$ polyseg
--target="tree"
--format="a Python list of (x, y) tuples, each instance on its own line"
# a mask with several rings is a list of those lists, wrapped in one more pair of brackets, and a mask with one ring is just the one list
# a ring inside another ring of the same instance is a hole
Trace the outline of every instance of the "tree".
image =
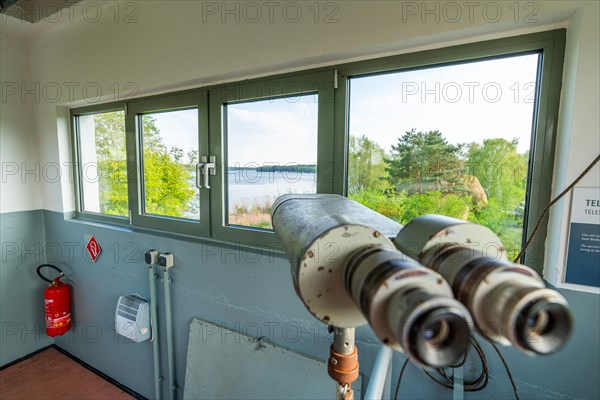
[(405, 133), (391, 149), (391, 157), (385, 160), (387, 164), (388, 181), (397, 191), (406, 190), (410, 193), (423, 193), (431, 191), (439, 191), (443, 193), (465, 194), (468, 190), (465, 183), (465, 165), (462, 152), (463, 144), (455, 145), (449, 144), (439, 131), (420, 132), (414, 129)]
[(387, 185), (384, 179), (386, 175), (384, 159), (385, 159), (385, 152), (378, 144), (363, 135), (359, 137), (350, 136), (349, 141), (348, 180), (348, 190), (349, 194), (353, 194), (363, 190), (377, 190), (382, 191)]
[(471, 198), (465, 195), (468, 189), (463, 171), (462, 145), (451, 145), (444, 139), (439, 131), (435, 131), (423, 133), (412, 130), (398, 139), (398, 144), (392, 147), (391, 157), (386, 156), (385, 151), (375, 143), (364, 136), (350, 138), (348, 192), (351, 198), (388, 217), (402, 223), (407, 223), (410, 219), (425, 213), (438, 213), (467, 219), (472, 203)]
[(510, 258), (514, 258), (521, 248), (524, 204), (526, 191), (528, 160), (528, 152), (521, 154), (517, 153), (518, 140), (508, 141), (501, 138), (483, 140), (483, 144), (472, 143), (468, 147), (468, 165), (470, 173), (477, 177), (481, 183), (489, 199), (489, 203), (469, 216), (469, 220), (476, 222), (488, 227), (498, 234), (504, 244)]
[(483, 145), (475, 143), (470, 144), (468, 148), (468, 166), (470, 173), (478, 178), (488, 197), (493, 198), (502, 206), (512, 210), (516, 209), (525, 198), (527, 176), (528, 154), (517, 154), (518, 140), (508, 141), (501, 138), (483, 140)]
[(190, 210), (190, 202), (196, 192), (190, 184), (190, 172), (183, 164), (179, 163), (178, 157), (184, 153), (176, 151), (169, 151), (164, 147), (162, 148), (144, 149), (144, 174), (145, 180), (144, 184), (146, 213), (177, 217), (182, 217), (186, 211)]
[[(422, 214), (435, 213), (472, 221), (488, 227), (499, 235), (510, 257), (514, 257), (520, 250), (523, 216), (521, 209), (525, 199), (528, 154), (519, 154), (517, 150), (518, 142), (498, 138), (484, 140), (482, 144), (472, 143), (463, 151), (464, 145), (449, 144), (439, 131), (418, 132), (414, 129), (405, 133), (391, 149), (390, 156), (386, 157), (384, 150), (364, 136), (350, 138), (348, 191), (349, 197), (390, 218), (404, 224)], [(372, 182), (385, 182), (389, 185), (374, 188)], [(383, 157), (383, 163), (378, 162), (378, 157)]]
[[(147, 213), (157, 214), (176, 217), (182, 217), (186, 212), (193, 208), (193, 199), (196, 192), (190, 184), (192, 176), (193, 169), (183, 163), (183, 151), (176, 147), (169, 149), (164, 145), (160, 132), (151, 116), (146, 115), (142, 119), (143, 136), (144, 180), (145, 204)], [(124, 114), (120, 112), (94, 114), (95, 140), (99, 177), (100, 213), (127, 216), (129, 211), (128, 202), (128, 183), (135, 182), (134, 177), (127, 175), (136, 173), (129, 168), (126, 159), (125, 132)]]

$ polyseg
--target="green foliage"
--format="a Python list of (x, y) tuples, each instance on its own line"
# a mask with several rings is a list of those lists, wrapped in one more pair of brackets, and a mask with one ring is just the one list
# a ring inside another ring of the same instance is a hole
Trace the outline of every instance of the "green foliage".
[(348, 197), (370, 208), (375, 211), (396, 221), (402, 223), (406, 207), (407, 196), (404, 192), (400, 193), (386, 194), (382, 192), (373, 190), (364, 189), (355, 193), (349, 194)]
[(426, 214), (439, 214), (457, 218), (464, 219), (468, 216), (471, 203), (470, 197), (463, 197), (453, 194), (444, 194), (435, 190), (434, 192), (419, 193), (408, 196), (405, 201), (405, 211), (401, 221), (404, 225), (414, 218)]
[(256, 168), (236, 168), (239, 169), (255, 169), (256, 171), (273, 173), (278, 172), (283, 172), (306, 173), (316, 173), (316, 165), (296, 164), (291, 164), (289, 165), (274, 165), (260, 166)]
[(469, 214), (469, 208), (471, 204), (471, 197), (462, 197), (453, 194), (445, 195), (440, 192), (432, 192), (413, 194), (411, 195), (404, 192), (394, 194), (363, 190), (348, 196), (348, 197), (362, 204), (383, 215), (400, 223), (405, 224), (416, 217), (425, 214), (440, 214), (463, 219)]
[(503, 206), (501, 200), (495, 198), (491, 198), (487, 206), (476, 213), (470, 214), (468, 220), (482, 225), (487, 227), (499, 236), (503, 243), (507, 252), (509, 259), (514, 259), (521, 249), (522, 231), (522, 218), (511, 209), (508, 209)]
[(97, 163), (99, 201), (101, 213), (120, 216), (128, 216), (127, 186), (127, 169), (125, 143), (125, 121), (123, 112), (110, 112), (93, 115)]
[[(484, 140), (483, 144), (471, 143), (464, 153), (462, 145), (450, 145), (439, 131), (419, 132), (413, 129), (398, 139), (397, 145), (392, 146), (390, 156), (386, 156), (384, 150), (364, 136), (350, 138), (348, 191), (349, 197), (384, 215), (403, 224), (420, 215), (434, 213), (467, 220), (484, 225), (496, 233), (504, 243), (510, 258), (516, 256), (521, 246), (522, 224), (527, 177), (528, 154), (518, 154), (516, 140), (510, 141), (501, 138)], [(373, 157), (374, 153), (382, 158)]]
[(146, 213), (176, 217), (183, 217), (184, 211), (188, 211), (188, 205), (194, 195), (195, 191), (190, 184), (190, 173), (184, 166), (178, 162), (178, 156), (182, 156), (183, 152), (179, 153), (172, 151), (168, 152), (164, 149), (144, 149), (144, 157), (145, 197)]
[(387, 175), (384, 161), (386, 157), (384, 150), (378, 145), (363, 135), (359, 137), (350, 136), (349, 145), (348, 176), (348, 190), (349, 194), (354, 194), (364, 190), (381, 191), (388, 188), (388, 184), (384, 179)]
[[(183, 163), (184, 151), (176, 147), (167, 148), (164, 144), (154, 119), (146, 114), (142, 119), (144, 156), (145, 199), (146, 213), (157, 214), (175, 217), (182, 217), (187, 212), (194, 211), (193, 200), (196, 192), (190, 183), (193, 171), (193, 165)], [(128, 216), (128, 172), (126, 157), (124, 112), (110, 112), (94, 115), (95, 139), (99, 176), (100, 211), (105, 214)], [(188, 155), (188, 160), (193, 162), (198, 156), (191, 151)]]
[(97, 114), (94, 117), (95, 138), (97, 158), (99, 163), (110, 160), (115, 161), (126, 160), (125, 137), (125, 117), (124, 112), (120, 111)]
[(98, 169), (100, 173), (99, 183), (100, 211), (105, 214), (121, 216), (128, 216), (127, 177), (127, 168), (126, 161), (122, 160), (100, 160), (98, 163)]
[(478, 178), (488, 197), (499, 201), (506, 209), (514, 209), (522, 203), (525, 197), (527, 177), (527, 168), (528, 154), (518, 154), (517, 149), (518, 141), (514, 140), (510, 142), (504, 139), (485, 139), (482, 145), (475, 143), (469, 144), (468, 155), (468, 166), (470, 173)]
[(465, 165), (462, 155), (462, 145), (455, 145), (449, 144), (439, 131), (417, 132), (414, 128), (398, 139), (398, 144), (391, 147), (391, 157), (385, 159), (389, 182), (397, 191), (407, 190), (411, 193), (422, 193), (430, 191), (440, 191), (448, 193), (464, 194), (467, 190), (464, 177)]

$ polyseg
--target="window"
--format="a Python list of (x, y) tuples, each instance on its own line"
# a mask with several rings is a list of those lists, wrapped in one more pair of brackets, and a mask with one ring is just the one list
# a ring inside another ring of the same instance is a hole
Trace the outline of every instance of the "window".
[[(391, 58), (383, 62), (356, 63), (340, 69), (341, 81), (346, 90), (347, 113), (337, 118), (347, 131), (347, 170), (345, 192), (348, 196), (402, 223), (425, 213), (439, 213), (473, 221), (489, 227), (500, 236), (511, 259), (519, 253), (524, 239), (550, 197), (555, 134), (564, 47), (564, 31), (555, 31)], [(524, 262), (541, 272), (545, 232), (541, 232), (526, 253)]]
[(209, 153), (208, 139), (207, 92), (202, 90), (149, 98), (129, 102), (127, 115), (129, 142), (133, 151), (130, 157), (137, 173), (137, 183), (130, 188), (130, 196), (135, 199), (132, 208), (132, 225), (159, 230), (198, 236), (208, 236), (210, 231), (209, 200), (208, 189), (204, 188), (204, 174), (202, 161)]
[(198, 136), (198, 113), (196, 109), (189, 109), (143, 114), (139, 115), (139, 128), (142, 146), (143, 186), (142, 195), (143, 214), (196, 220), (200, 219), (199, 189), (196, 185), (196, 179), (195, 168), (199, 161)]
[(86, 212), (124, 217), (128, 216), (127, 173), (127, 165), (125, 148), (125, 116), (123, 111), (113, 111), (80, 115), (75, 119), (78, 133), (76, 149), (79, 161), (79, 195), (81, 199), (81, 209)]
[(422, 214), (437, 213), (484, 224), (499, 234), (511, 260), (519, 253), (522, 240), (528, 169), (536, 99), (539, 52), (513, 56), (375, 75), (351, 77), (348, 81), (350, 89), (349, 132), (348, 196), (404, 224)]
[(270, 215), (271, 207), (276, 198), (287, 193), (316, 193), (316, 173), (318, 125), (318, 95), (302, 95), (300, 96), (231, 104), (226, 105), (227, 155), (228, 164), (226, 194), (227, 209), (228, 213), (226, 224), (271, 229)]
[[(500, 234), (508, 246), (509, 255), (517, 254), (523, 238), (549, 199), (564, 47), (565, 30), (554, 31), (340, 65), (322, 69), (218, 85), (212, 87), (72, 110), (77, 168), (78, 217), (260, 246), (276, 243), (270, 224), (270, 208), (276, 198), (285, 193), (343, 193), (402, 223), (422, 213), (437, 212), (482, 223)], [(529, 265), (542, 267), (544, 228), (524, 260)]]
[(331, 193), (331, 172), (332, 146), (328, 139), (333, 128), (333, 72), (262, 80), (241, 84), (224, 85), (209, 92), (212, 122), (211, 127), (211, 143), (216, 151), (212, 153), (223, 163), (223, 181), (217, 180), (211, 196), (211, 203), (214, 209), (211, 222), (213, 237), (258, 245), (277, 242), (272, 233), (270, 219), (271, 206), (276, 198), (287, 193)]

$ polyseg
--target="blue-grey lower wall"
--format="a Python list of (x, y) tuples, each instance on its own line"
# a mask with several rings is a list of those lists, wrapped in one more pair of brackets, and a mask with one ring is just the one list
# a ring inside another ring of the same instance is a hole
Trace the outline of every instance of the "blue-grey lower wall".
[[(119, 295), (135, 293), (149, 297), (148, 268), (144, 261), (144, 252), (151, 248), (175, 254), (175, 266), (170, 273), (173, 283), (173, 311), (177, 382), (183, 387), (189, 327), (193, 317), (198, 317), (253, 336), (264, 336), (280, 344), (323, 359), (328, 357), (327, 328), (313, 319), (294, 294), (287, 263), (280, 254), (258, 253), (245, 249), (179, 240), (149, 234), (133, 233), (124, 229), (110, 228), (65, 219), (61, 213), (46, 212), (46, 233), (48, 241), (63, 249), (61, 258), (53, 261), (67, 273), (73, 292), (73, 319), (76, 325), (74, 331), (56, 341), (58, 345), (120, 382), (147, 397), (153, 397), (152, 351), (150, 342), (128, 343), (114, 332), (114, 312)], [(84, 245), (89, 234), (94, 234), (103, 250), (100, 257), (94, 264), (85, 253)], [(166, 377), (166, 353), (162, 352), (163, 376)], [(159, 320), (164, 316), (161, 306), (164, 302), (159, 300)], [(225, 335), (223, 341), (236, 339)], [(163, 275), (157, 267), (157, 274)], [(159, 288), (159, 298), (163, 291)], [(165, 338), (162, 334), (161, 345)]]
[(0, 350), (0, 365), (6, 364), (52, 343), (52, 340), (45, 335), (43, 290), (48, 285), (36, 275), (36, 267), (45, 260), (44, 220), (44, 212), (40, 210), (31, 211), (4, 213), (0, 214), (0, 240), (1, 244), (0, 265), (0, 319), (1, 327)]
[[(264, 336), (279, 344), (322, 359), (327, 359), (330, 339), (325, 326), (312, 318), (297, 298), (292, 287), (288, 264), (282, 255), (256, 252), (244, 248), (186, 241), (63, 219), (63, 214), (45, 211), (46, 247), (53, 250), (47, 259), (65, 269), (73, 288), (75, 330), (57, 341), (58, 345), (110, 376), (143, 395), (153, 398), (151, 343), (145, 342), (140, 344), (128, 343), (114, 333), (114, 311), (118, 295), (133, 293), (148, 296), (147, 266), (143, 261), (144, 251), (151, 248), (175, 253), (175, 267), (172, 272), (177, 382), (183, 385), (189, 324), (194, 316), (226, 326), (252, 336)], [(573, 307), (576, 323), (574, 336), (565, 349), (556, 355), (545, 357), (528, 357), (510, 348), (503, 349), (524, 399), (577, 398), (600, 399), (599, 377), (600, 373), (599, 356), (600, 304), (598, 295), (563, 291)], [(404, 376), (399, 398), (451, 398), (453, 394), (428, 380), (422, 371), (411, 365)], [(512, 392), (502, 365), (488, 344), (482, 343), (487, 355), (491, 377), (489, 388), (470, 397), (485, 398), (511, 398)], [(368, 377), (379, 344), (369, 329), (362, 327), (357, 333), (362, 372)], [(84, 245), (89, 233), (96, 237), (103, 249), (100, 259), (94, 264), (85, 256)], [(395, 356), (394, 374), (397, 374), (404, 357), (400, 354)], [(466, 374), (478, 367), (476, 359), (467, 365)], [(260, 399), (260, 388), (248, 388)], [(225, 335), (223, 341), (236, 339)]]

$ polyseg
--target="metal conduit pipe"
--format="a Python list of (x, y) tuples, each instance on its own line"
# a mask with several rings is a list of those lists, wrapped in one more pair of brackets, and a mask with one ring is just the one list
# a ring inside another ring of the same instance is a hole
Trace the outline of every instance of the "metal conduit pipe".
[(393, 352), (388, 346), (381, 346), (377, 354), (376, 359), (371, 374), (365, 395), (364, 396), (365, 400), (376, 400), (383, 399), (384, 391), (384, 387), (385, 387), (390, 374), (390, 366), (392, 359)]
[(156, 283), (158, 276), (154, 270), (154, 266), (159, 263), (159, 252), (153, 248), (145, 252), (145, 261), (148, 266), (149, 287), (150, 295), (150, 312), (151, 336), (153, 355), (154, 388), (155, 392), (155, 398), (158, 400), (162, 400), (162, 394), (161, 385), (162, 379), (160, 371), (160, 344), (158, 332), (157, 304), (158, 300), (156, 290)]
[(154, 271), (154, 266), (153, 264), (148, 267), (149, 277), (150, 299), (151, 325), (152, 331), (153, 366), (154, 372), (154, 380), (155, 396), (156, 400), (162, 400), (161, 386), (160, 361), (160, 355), (158, 331), (157, 306), (156, 284), (157, 276)]
[(167, 350), (168, 372), (168, 378), (170, 398), (172, 399), (176, 399), (177, 391), (177, 384), (175, 380), (175, 367), (174, 354), (173, 333), (172, 310), (172, 302), (171, 285), (170, 270), (173, 266), (173, 255), (169, 253), (160, 254), (159, 263), (163, 268), (163, 283), (165, 303), (165, 322), (166, 328)]

